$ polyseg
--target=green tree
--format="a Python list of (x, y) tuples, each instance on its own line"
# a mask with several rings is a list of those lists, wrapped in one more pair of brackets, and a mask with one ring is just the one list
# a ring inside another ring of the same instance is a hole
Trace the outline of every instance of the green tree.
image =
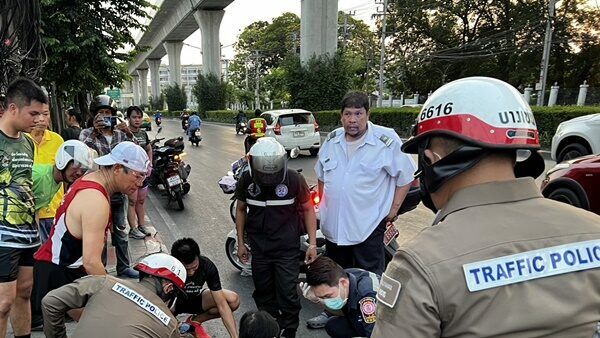
[(86, 112), (85, 92), (100, 93), (105, 86), (120, 86), (121, 82), (128, 77), (124, 64), (132, 59), (134, 53), (123, 52), (126, 47), (136, 45), (131, 32), (136, 29), (141, 30), (146, 28), (142, 23), (144, 18), (150, 18), (146, 11), (153, 6), (146, 0), (90, 0), (84, 1), (62, 0), (41, 0), (42, 40), (47, 56), (42, 78), (45, 85), (55, 84), (58, 93), (66, 92), (70, 97), (77, 95), (80, 108)]
[(221, 81), (218, 77), (211, 73), (206, 76), (199, 73), (197, 81), (192, 90), (197, 99), (199, 111), (203, 112), (211, 110), (218, 110), (225, 109), (230, 93), (230, 88), (225, 82)]
[(290, 102), (292, 107), (316, 111), (319, 110), (334, 109), (338, 108), (339, 102), (346, 93), (350, 87), (351, 77), (348, 66), (343, 56), (339, 52), (335, 56), (329, 57), (326, 55), (311, 58), (303, 67), (301, 64), (298, 56), (290, 56), (284, 64), (286, 84), (291, 96)]
[(164, 106), (165, 98), (164, 93), (160, 93), (158, 97), (154, 98), (156, 97), (151, 96), (149, 97), (150, 107), (151, 110), (162, 110)]
[[(357, 89), (361, 89), (369, 92), (375, 90), (376, 72), (379, 62), (379, 45), (375, 34), (364, 21), (355, 19), (350, 15), (345, 19), (345, 12), (338, 12), (338, 34), (339, 38), (338, 49), (342, 51), (352, 77), (352, 82), (351, 87)], [(347, 25), (346, 30), (343, 29), (345, 24)]]
[(187, 97), (183, 86), (179, 86), (176, 82), (174, 85), (170, 85), (165, 88), (164, 93), (165, 99), (167, 103), (169, 111), (173, 112), (174, 111), (181, 111), (187, 108)]

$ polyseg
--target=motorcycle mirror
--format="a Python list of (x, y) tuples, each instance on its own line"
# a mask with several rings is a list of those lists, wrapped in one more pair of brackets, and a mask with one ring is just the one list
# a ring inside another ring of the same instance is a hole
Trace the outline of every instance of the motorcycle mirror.
[(161, 133), (162, 129), (162, 126), (160, 126), (157, 130), (157, 134)]
[(294, 159), (298, 157), (300, 153), (300, 149), (297, 147), (293, 148), (290, 152), (290, 158)]

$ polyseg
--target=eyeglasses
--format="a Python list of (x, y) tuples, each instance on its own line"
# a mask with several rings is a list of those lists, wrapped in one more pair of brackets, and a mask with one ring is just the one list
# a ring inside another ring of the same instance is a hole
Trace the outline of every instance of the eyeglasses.
[(140, 183), (143, 182), (146, 178), (146, 174), (140, 173), (129, 169), (125, 167), (123, 167), (125, 173), (130, 174), (137, 180), (135, 181)]

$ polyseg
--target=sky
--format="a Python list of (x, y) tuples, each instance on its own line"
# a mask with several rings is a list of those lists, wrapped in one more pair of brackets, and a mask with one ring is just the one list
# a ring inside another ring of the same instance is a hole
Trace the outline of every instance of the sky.
[[(301, 0), (236, 0), (225, 8), (225, 14), (221, 23), (220, 30), (220, 39), (221, 43), (224, 47), (222, 51), (224, 59), (232, 59), (235, 54), (233, 45), (237, 40), (239, 35), (247, 26), (256, 21), (266, 21), (271, 22), (273, 18), (277, 17), (286, 12), (291, 12), (300, 16), (301, 8)], [(363, 20), (374, 29), (374, 20), (371, 19), (371, 15), (376, 13), (378, 6), (381, 10), (382, 5), (377, 5), (374, 0), (338, 0), (338, 11), (355, 11), (354, 18)], [(201, 35), (199, 29), (184, 41), (181, 57), (181, 64), (201, 64), (201, 59), (200, 49), (201, 43)], [(168, 58), (165, 56), (162, 60), (162, 64), (168, 64)], [(162, 1), (154, 1), (156, 4)]]

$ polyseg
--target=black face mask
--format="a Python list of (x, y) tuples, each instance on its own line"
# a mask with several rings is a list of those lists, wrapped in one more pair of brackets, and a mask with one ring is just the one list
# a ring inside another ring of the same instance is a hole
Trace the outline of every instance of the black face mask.
[(423, 204), (435, 213), (438, 211), (431, 198), (430, 194), (435, 192), (445, 183), (452, 178), (474, 166), (482, 159), (490, 153), (483, 148), (471, 145), (464, 145), (431, 165), (425, 154), (429, 142), (425, 142), (419, 147), (418, 154), (418, 172), (414, 175), (420, 179), (421, 188), (420, 193)]

